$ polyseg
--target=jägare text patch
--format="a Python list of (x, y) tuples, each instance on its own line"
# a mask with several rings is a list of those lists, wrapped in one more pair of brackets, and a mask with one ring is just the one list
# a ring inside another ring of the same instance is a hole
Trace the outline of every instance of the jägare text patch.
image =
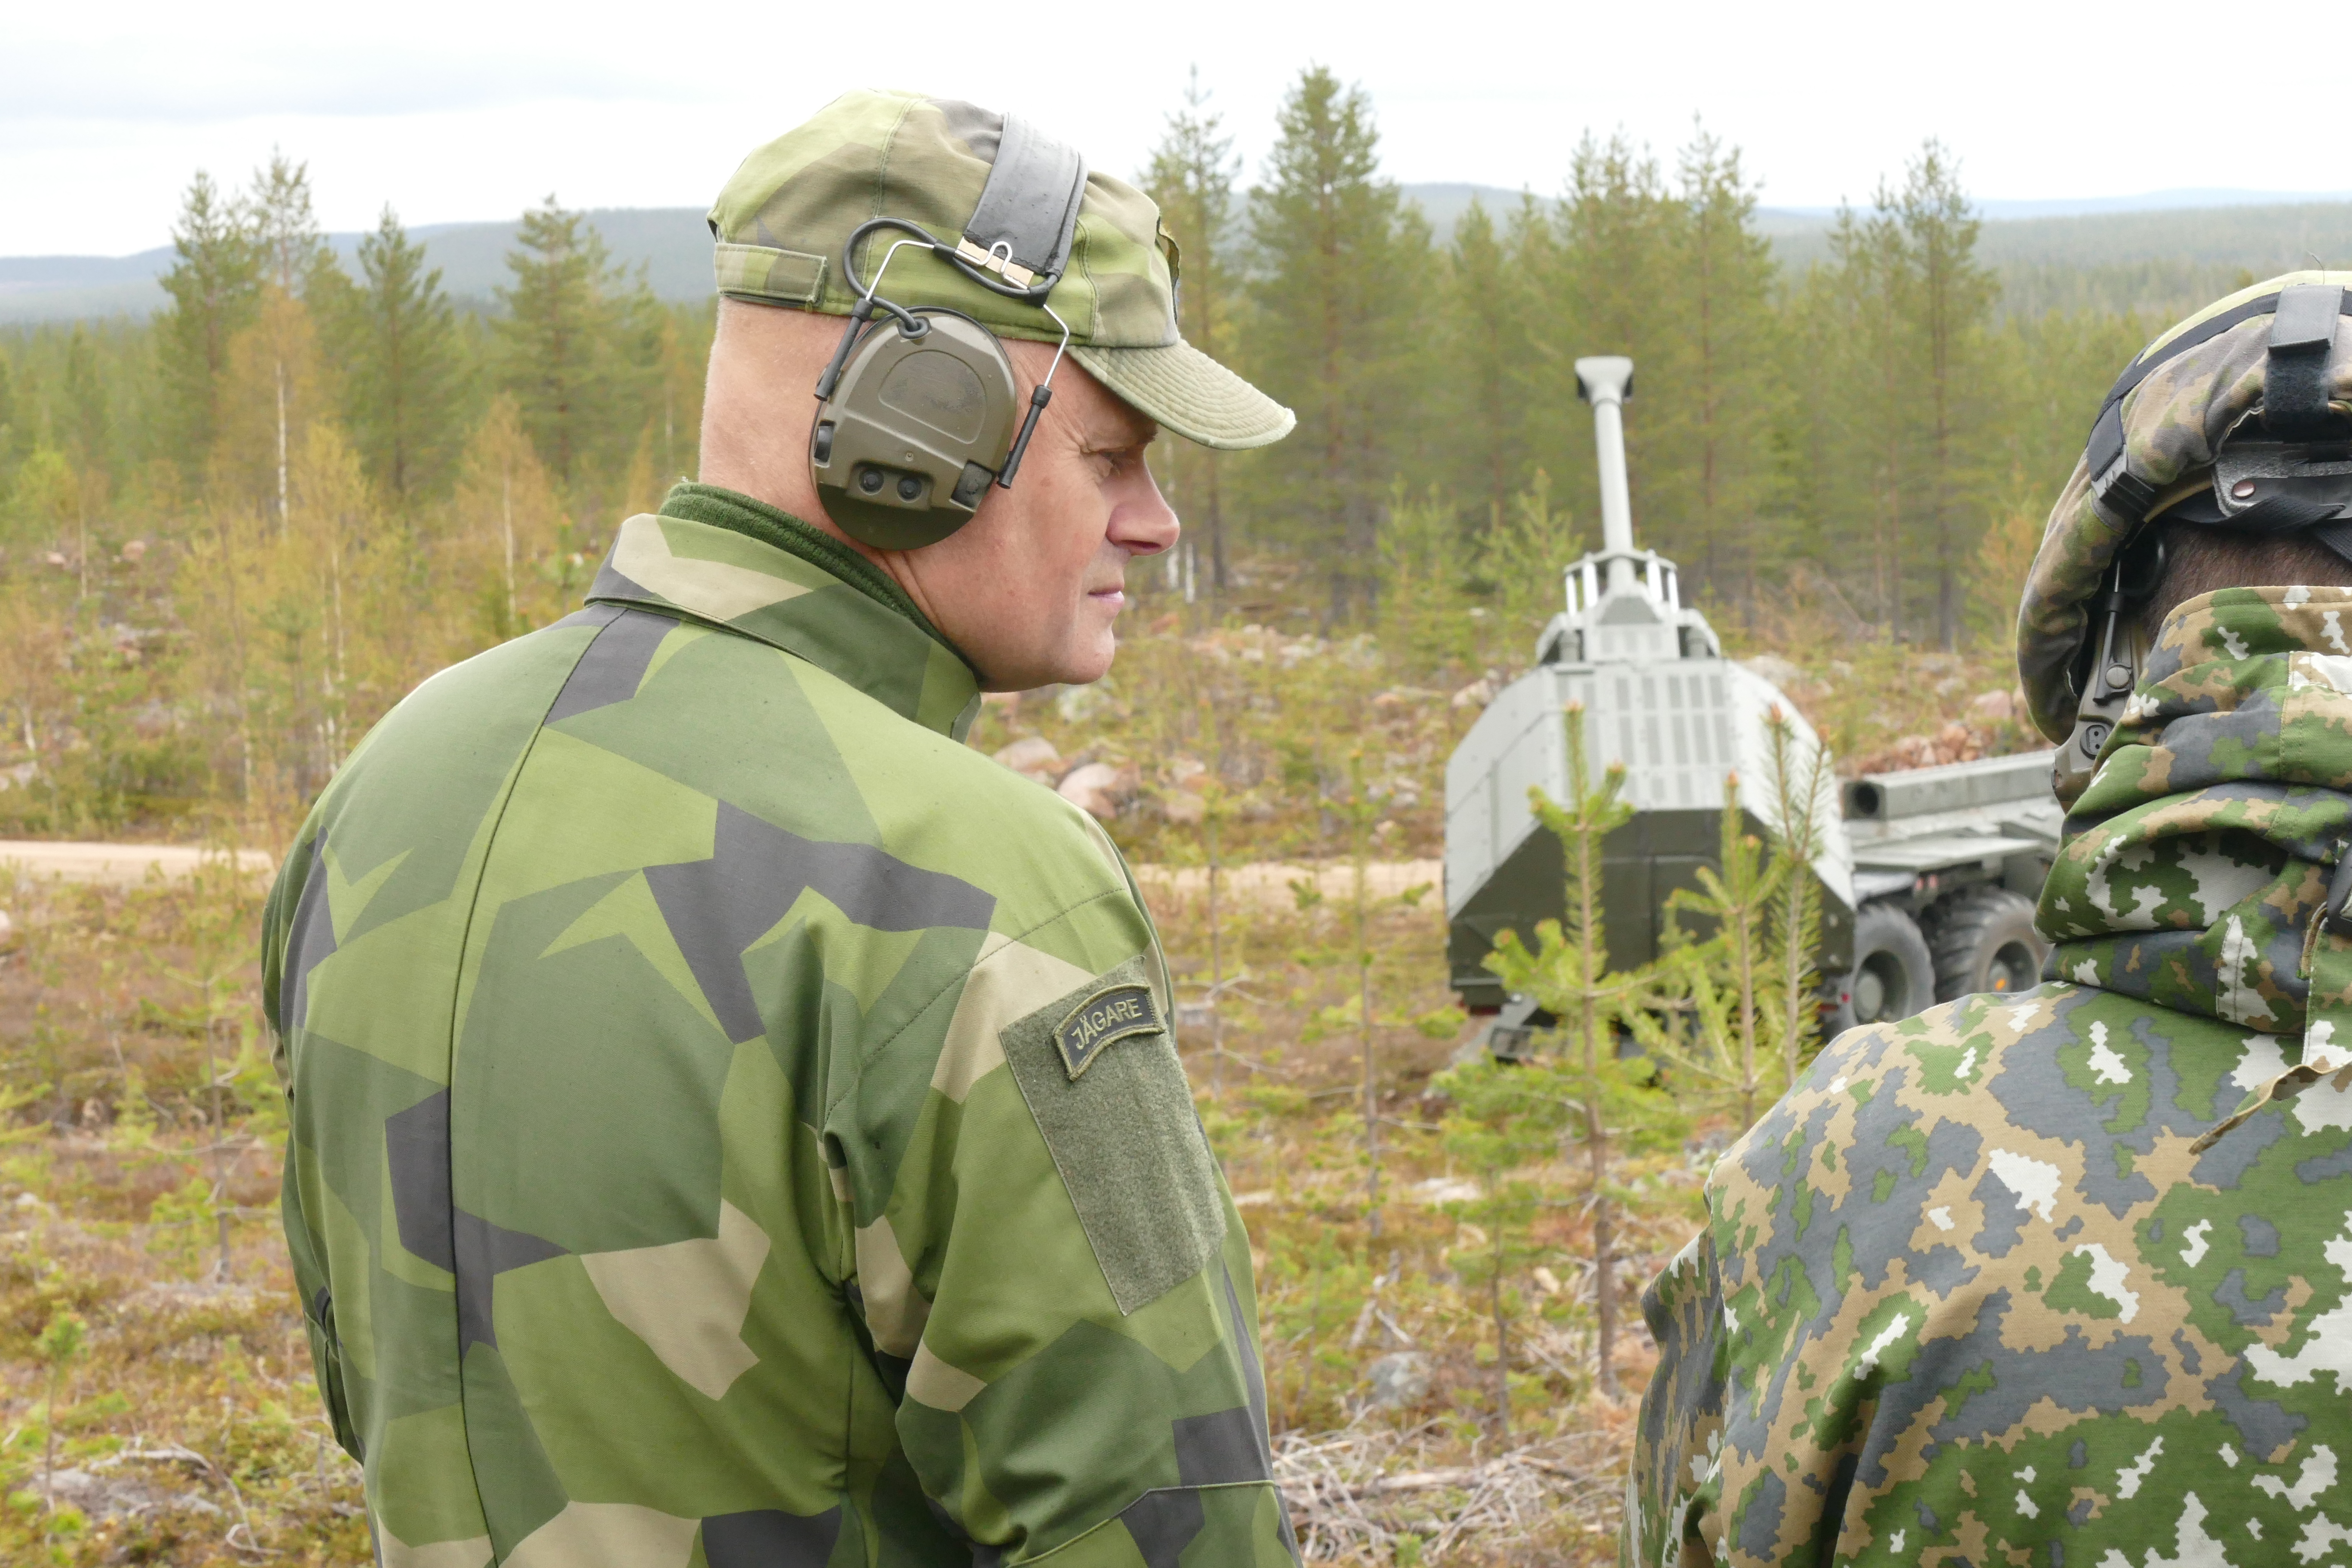
[(1055, 1037), (1068, 1077), (1075, 1081), (1115, 1042), (1133, 1036), (1160, 1031), (1161, 1024), (1151, 992), (1142, 984), (1121, 984), (1097, 991), (1071, 1010), (1055, 1029)]
[(1224, 1239), (1225, 1217), (1217, 1173), (1177, 1049), (1147, 979), (1159, 966), (1156, 954), (1143, 952), (1039, 1005), (998, 1031), (1003, 1055), (1050, 1153), (1120, 1314), (1131, 1314), (1207, 1268)]

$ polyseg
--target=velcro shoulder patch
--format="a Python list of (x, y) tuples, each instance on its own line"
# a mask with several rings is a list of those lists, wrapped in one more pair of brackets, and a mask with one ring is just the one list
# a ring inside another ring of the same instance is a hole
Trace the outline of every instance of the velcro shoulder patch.
[(1114, 1043), (1135, 1036), (1160, 1032), (1162, 1026), (1151, 991), (1143, 984), (1132, 983), (1104, 986), (1071, 1009), (1056, 1027), (1055, 1038), (1068, 1077), (1075, 1081)]
[(1159, 968), (1156, 953), (1129, 958), (999, 1029), (1003, 1056), (1050, 1154), (1119, 1312), (1131, 1313), (1207, 1268), (1224, 1240), (1224, 1215), (1216, 1171), (1179, 1053), (1147, 978)]

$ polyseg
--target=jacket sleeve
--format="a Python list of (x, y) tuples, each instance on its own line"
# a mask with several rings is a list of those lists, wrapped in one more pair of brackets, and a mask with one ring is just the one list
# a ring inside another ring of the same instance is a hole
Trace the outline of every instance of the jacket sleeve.
[(1625, 1568), (1688, 1568), (1713, 1563), (1721, 1529), (1719, 1502), (1727, 1349), (1723, 1293), (1711, 1223), (1654, 1280), (1642, 1298), (1645, 1320), (1659, 1349), (1659, 1363), (1642, 1404), (1629, 1479), (1619, 1560)]
[(944, 1025), (927, 1089), (894, 1171), (878, 1171), (877, 1131), (908, 1098), (889, 1087), (883, 1048), (863, 1072), (858, 1124), (836, 1130), (855, 1221), (855, 1293), (886, 1381), (904, 1389), (893, 1418), (926, 1507), (1002, 1563), (1288, 1564), (1296, 1555), (1286, 1512), (1273, 1483), (1247, 1241), (1203, 1134), (1176, 1050), (1157, 946), (1133, 899), (1117, 889), (1017, 935), (992, 931), (962, 983), (939, 1004)]
[[(264, 909), (261, 957), (263, 1005), (272, 1036), (274, 1060), (282, 1084), (293, 1083), (292, 1045), (303, 1019), (288, 1012), (289, 1001), (299, 1005), (299, 981), (318, 956), (320, 912), (312, 904), (324, 897), (324, 879), (313, 875), (319, 849), (314, 833), (307, 829), (288, 853)], [(301, 1198), (307, 1154), (299, 1137), (299, 1118), (289, 1116), (281, 1188), (281, 1217), (312, 1358), (316, 1383), (339, 1445), (356, 1460), (362, 1448), (353, 1423), (325, 1261), (326, 1247)]]
[(261, 942), (262, 1004), (282, 1079), (285, 1075), (286, 1034), (298, 1022), (283, 1016), (281, 995), (289, 942), (297, 905), (304, 889), (313, 854), (313, 846), (307, 837), (299, 839), (289, 850), (276, 877), (264, 908)]

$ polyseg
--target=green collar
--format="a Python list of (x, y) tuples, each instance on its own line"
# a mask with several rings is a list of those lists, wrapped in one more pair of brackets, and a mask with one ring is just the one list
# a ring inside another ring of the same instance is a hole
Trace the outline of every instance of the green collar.
[(683, 479), (674, 485), (661, 504), (660, 514), (732, 530), (765, 542), (818, 566), (847, 584), (861, 589), (960, 654), (950, 640), (933, 625), (897, 582), (848, 545), (793, 515), (738, 491)]
[(640, 514), (625, 521), (587, 596), (590, 601), (640, 605), (722, 626), (804, 658), (913, 721), (961, 741), (980, 710), (977, 677), (963, 658), (886, 575), (844, 545), (782, 511), (716, 487), (688, 483), (674, 488), (660, 515)]

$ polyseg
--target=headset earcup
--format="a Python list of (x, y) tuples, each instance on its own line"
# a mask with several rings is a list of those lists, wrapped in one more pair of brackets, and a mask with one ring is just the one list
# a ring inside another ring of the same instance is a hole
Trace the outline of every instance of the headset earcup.
[(811, 428), (810, 469), (826, 514), (848, 537), (879, 549), (914, 550), (947, 538), (971, 518), (1005, 458), (1018, 412), (1012, 363), (992, 332), (956, 311), (929, 310), (917, 314), (926, 330), (913, 337), (893, 321), (879, 322), (856, 343)]

